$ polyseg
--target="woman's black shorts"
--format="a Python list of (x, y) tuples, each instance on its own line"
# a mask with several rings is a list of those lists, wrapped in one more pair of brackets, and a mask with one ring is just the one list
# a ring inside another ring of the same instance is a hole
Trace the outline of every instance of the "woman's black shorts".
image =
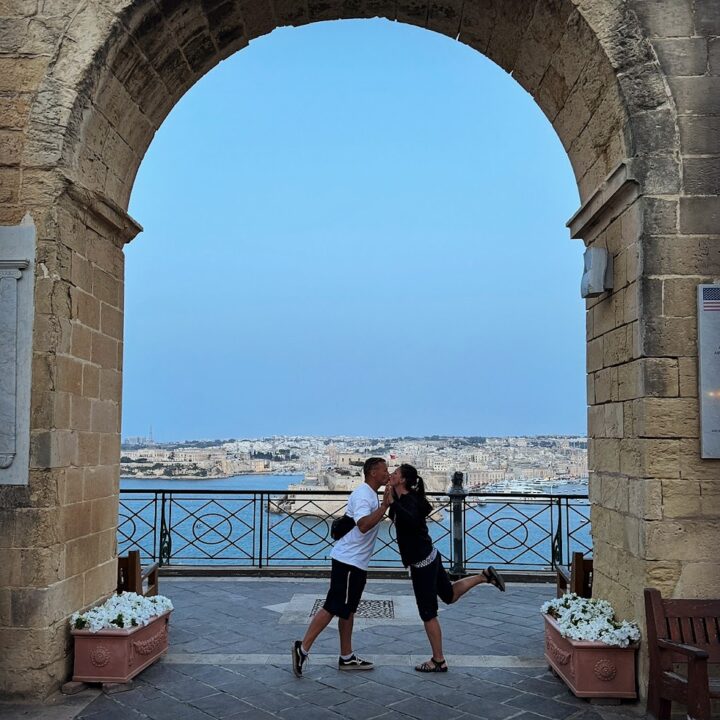
[(323, 607), (328, 613), (347, 620), (351, 614), (356, 612), (366, 583), (367, 572), (355, 566), (332, 559), (330, 588)]
[(438, 596), (446, 604), (451, 604), (453, 597), (453, 590), (452, 583), (442, 563), (439, 552), (434, 561), (425, 567), (420, 568), (410, 567), (412, 583), (420, 618), (425, 622), (438, 616)]

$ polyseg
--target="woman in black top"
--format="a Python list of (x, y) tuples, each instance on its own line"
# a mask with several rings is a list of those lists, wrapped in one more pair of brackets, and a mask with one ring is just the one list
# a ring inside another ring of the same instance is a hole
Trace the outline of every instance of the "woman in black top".
[(474, 586), (483, 583), (489, 583), (504, 591), (505, 587), (504, 581), (493, 567), (489, 567), (480, 574), (452, 582), (442, 564), (440, 555), (434, 547), (428, 529), (426, 519), (432, 508), (426, 497), (423, 480), (412, 465), (403, 464), (391, 474), (389, 481), (392, 490), (389, 514), (395, 524), (398, 545), (404, 567), (409, 567), (418, 610), (425, 627), (432, 651), (431, 659), (415, 667), (418, 672), (446, 672), (448, 668), (444, 658), (441, 628), (438, 619), (438, 596), (446, 604), (453, 603)]

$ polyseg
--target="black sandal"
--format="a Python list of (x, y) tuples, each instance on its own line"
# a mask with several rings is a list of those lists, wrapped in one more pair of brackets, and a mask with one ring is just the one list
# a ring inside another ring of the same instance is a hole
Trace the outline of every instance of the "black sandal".
[(445, 658), (439, 661), (432, 657), (431, 657), (430, 661), (426, 661), (415, 667), (415, 671), (425, 673), (448, 672), (448, 667)]
[(497, 572), (493, 566), (489, 566), (488, 568), (482, 571), (482, 573), (485, 577), (488, 583), (493, 585), (498, 588), (501, 592), (505, 592), (505, 583), (501, 575)]

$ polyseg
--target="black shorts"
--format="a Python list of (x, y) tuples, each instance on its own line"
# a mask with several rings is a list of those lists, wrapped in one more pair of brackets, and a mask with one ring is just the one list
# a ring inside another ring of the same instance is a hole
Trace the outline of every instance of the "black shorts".
[(332, 615), (345, 619), (349, 618), (351, 614), (356, 612), (366, 583), (367, 572), (355, 566), (332, 559), (330, 588), (327, 595), (323, 608)]
[(420, 618), (425, 622), (438, 616), (438, 596), (446, 604), (450, 604), (453, 599), (453, 590), (452, 583), (442, 563), (439, 552), (434, 561), (425, 567), (417, 568), (411, 566), (410, 570), (413, 588)]

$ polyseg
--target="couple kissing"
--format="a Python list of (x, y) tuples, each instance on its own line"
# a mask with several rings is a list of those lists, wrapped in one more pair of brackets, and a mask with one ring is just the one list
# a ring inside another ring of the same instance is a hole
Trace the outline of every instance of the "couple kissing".
[[(353, 650), (352, 635), (354, 617), (367, 581), (367, 571), (379, 529), (379, 524), (387, 513), (395, 525), (399, 552), (404, 566), (409, 569), (418, 610), (428, 638), (432, 653), (430, 659), (415, 667), (419, 673), (448, 672), (443, 650), (441, 625), (438, 620), (438, 598), (446, 604), (452, 604), (477, 584), (488, 583), (504, 592), (505, 584), (499, 573), (491, 566), (480, 573), (452, 582), (432, 541), (427, 524), (432, 507), (425, 494), (424, 482), (412, 465), (402, 464), (390, 474), (387, 463), (382, 457), (371, 457), (363, 465), (364, 482), (352, 492), (348, 499), (346, 514), (354, 520), (354, 526), (336, 542), (331, 555), (332, 561), (330, 585), (324, 605), (313, 617), (302, 640), (296, 640), (291, 647), (293, 672), (298, 677), (302, 676), (314, 642), (334, 617), (338, 618), (340, 649), (338, 670), (370, 670), (374, 667), (371, 661), (362, 658)], [(378, 492), (384, 486), (383, 498), (378, 500)]]

